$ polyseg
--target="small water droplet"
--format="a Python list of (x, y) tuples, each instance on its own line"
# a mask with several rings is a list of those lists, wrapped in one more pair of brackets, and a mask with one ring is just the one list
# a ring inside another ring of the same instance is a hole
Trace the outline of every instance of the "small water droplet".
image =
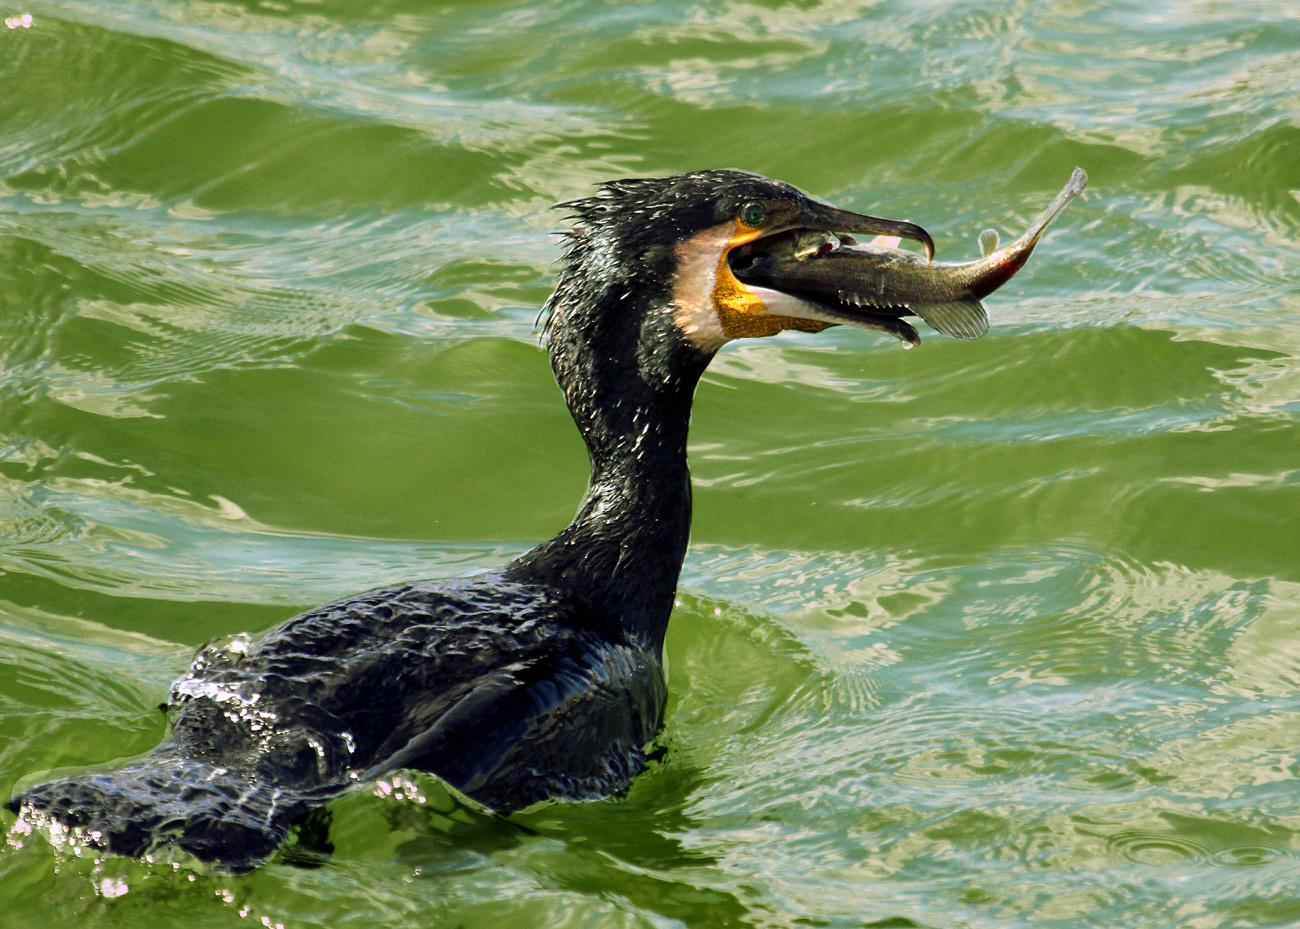
[(97, 888), (100, 895), (109, 898), (114, 898), (122, 896), (129, 892), (129, 886), (123, 879), (119, 878), (108, 877), (101, 880)]

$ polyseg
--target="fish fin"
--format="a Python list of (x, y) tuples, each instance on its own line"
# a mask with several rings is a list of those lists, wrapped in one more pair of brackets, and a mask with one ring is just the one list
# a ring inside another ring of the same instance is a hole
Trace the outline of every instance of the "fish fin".
[(986, 333), (989, 325), (987, 312), (979, 300), (974, 298), (939, 304), (917, 304), (910, 307), (911, 313), (921, 318), (932, 328), (943, 334), (963, 339), (978, 339)]
[(880, 235), (873, 238), (870, 244), (874, 246), (889, 248), (898, 248), (901, 243), (901, 238), (897, 236), (892, 236)]
[(978, 240), (981, 253), (983, 257), (987, 257), (997, 250), (999, 242), (999, 237), (997, 232), (992, 229), (985, 229), (979, 235)]

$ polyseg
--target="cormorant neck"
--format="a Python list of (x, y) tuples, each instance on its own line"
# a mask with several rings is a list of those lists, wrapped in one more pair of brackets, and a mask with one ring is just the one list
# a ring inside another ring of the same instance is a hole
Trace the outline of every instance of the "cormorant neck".
[(691, 492), (686, 450), (692, 395), (710, 357), (683, 340), (666, 308), (623, 307), (611, 312), (588, 315), (582, 328), (554, 323), (549, 331), (552, 365), (572, 415), (588, 447), (592, 473), (584, 499), (572, 523), (554, 538), (516, 560), (511, 569), (565, 591), (593, 612), (595, 622), (639, 638), (657, 650), (662, 645), (690, 532)]

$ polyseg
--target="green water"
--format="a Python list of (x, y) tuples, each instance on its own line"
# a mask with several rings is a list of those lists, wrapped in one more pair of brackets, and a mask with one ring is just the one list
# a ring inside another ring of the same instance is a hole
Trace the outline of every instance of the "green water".
[(554, 202), (590, 192), (601, 179), (731, 165), (782, 178), (843, 206), (923, 222), (948, 260), (974, 257), (980, 228), (1016, 235), (1080, 164), (1092, 178), (1022, 275), (989, 300), (993, 331), (971, 344), (927, 333), (915, 352), (862, 330), (786, 336), (728, 346), (700, 385), (692, 431), (697, 516), (668, 643), (670, 701), (658, 758), (624, 796), (496, 820), (453, 804), (432, 778), (406, 777), (333, 804), (332, 856), (307, 868), (287, 856), (242, 879), (58, 851), (0, 817), (0, 925), (172, 927), (1174, 927), (1222, 929), (1300, 924), (1300, 15), (1280, 2), (928, 2), (518, 3), (70, 0), (6, 6), (0, 36), (0, 795), (42, 772), (146, 751), (163, 732), (157, 707), (197, 646), (213, 636), (263, 629), (305, 607), (400, 579), (468, 573), (504, 560), (566, 524), (585, 485), (585, 454), (554, 387), (533, 323), (555, 275)]

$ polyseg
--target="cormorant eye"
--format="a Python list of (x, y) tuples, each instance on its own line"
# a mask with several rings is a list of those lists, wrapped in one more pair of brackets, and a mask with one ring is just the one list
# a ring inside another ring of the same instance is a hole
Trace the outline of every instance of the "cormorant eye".
[(740, 218), (745, 225), (752, 227), (757, 227), (761, 225), (766, 218), (767, 214), (765, 207), (761, 204), (757, 203), (752, 203), (744, 207)]

